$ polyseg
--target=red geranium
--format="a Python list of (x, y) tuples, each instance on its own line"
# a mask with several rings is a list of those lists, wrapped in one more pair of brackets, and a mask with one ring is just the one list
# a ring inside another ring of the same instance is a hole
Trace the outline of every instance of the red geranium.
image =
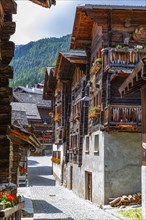
[(0, 192), (0, 203), (2, 203), (6, 206), (4, 207), (7, 208), (15, 206), (17, 203), (17, 199), (16, 195), (8, 193), (9, 192)]

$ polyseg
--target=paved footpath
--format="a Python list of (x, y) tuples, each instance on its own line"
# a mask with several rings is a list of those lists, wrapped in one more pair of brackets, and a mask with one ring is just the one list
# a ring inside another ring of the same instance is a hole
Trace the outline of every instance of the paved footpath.
[(57, 183), (52, 175), (51, 161), (49, 156), (44, 156), (40, 157), (29, 157), (28, 163), (29, 165), (29, 179), (30, 191), (33, 205), (34, 213), (34, 220), (119, 220), (119, 218), (103, 210), (92, 204), (88, 201), (83, 200), (77, 196), (71, 191), (61, 186)]

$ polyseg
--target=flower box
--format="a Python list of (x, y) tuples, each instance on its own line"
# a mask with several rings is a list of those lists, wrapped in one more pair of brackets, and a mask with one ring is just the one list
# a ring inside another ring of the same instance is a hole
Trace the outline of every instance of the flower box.
[(19, 172), (21, 176), (28, 174), (27, 173), (27, 168), (21, 167), (19, 167)]
[[(19, 212), (23, 207), (24, 209), (24, 202), (19, 202), (18, 204), (13, 207), (7, 208), (3, 209), (5, 210), (0, 210), (0, 219), (11, 218), (13, 215), (14, 213), (16, 216), (17, 212)], [(19, 219), (21, 218), (17, 218), (15, 219)]]
[(51, 157), (53, 158), (51, 159), (53, 163), (60, 164), (60, 159), (55, 157)]
[(92, 119), (99, 117), (101, 109), (101, 107), (99, 106), (92, 106), (94, 107), (90, 107), (89, 110), (89, 118)]
[(8, 208), (16, 206), (19, 201), (17, 196), (14, 194), (10, 193), (6, 191), (2, 191), (1, 193), (0, 191), (0, 205), (1, 209), (4, 208)]

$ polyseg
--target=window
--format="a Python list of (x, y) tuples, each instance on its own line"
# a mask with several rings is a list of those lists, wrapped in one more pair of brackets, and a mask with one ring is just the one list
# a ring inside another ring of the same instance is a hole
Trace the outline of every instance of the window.
[(99, 153), (99, 135), (95, 135), (94, 138), (94, 151), (95, 153)]
[(72, 136), (71, 137), (71, 148), (77, 148), (78, 146), (78, 136), (76, 135)]
[(89, 153), (89, 136), (86, 136), (86, 153)]

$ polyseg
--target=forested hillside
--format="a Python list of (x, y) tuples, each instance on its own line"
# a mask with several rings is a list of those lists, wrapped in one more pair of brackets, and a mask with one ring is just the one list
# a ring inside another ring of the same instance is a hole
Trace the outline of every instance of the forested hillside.
[(14, 57), (11, 63), (11, 64), (14, 68), (14, 76), (12, 81), (11, 79), (10, 85), (13, 87), (20, 85), (25, 86), (28, 84), (29, 86), (33, 86), (37, 83), (42, 81), (44, 78), (45, 68), (48, 66), (55, 66), (56, 59), (59, 51), (67, 51), (69, 50), (70, 42), (71, 35), (67, 35), (59, 38), (48, 38), (39, 40), (35, 42), (31, 42), (25, 45), (20, 45), (16, 46), (15, 53)]

